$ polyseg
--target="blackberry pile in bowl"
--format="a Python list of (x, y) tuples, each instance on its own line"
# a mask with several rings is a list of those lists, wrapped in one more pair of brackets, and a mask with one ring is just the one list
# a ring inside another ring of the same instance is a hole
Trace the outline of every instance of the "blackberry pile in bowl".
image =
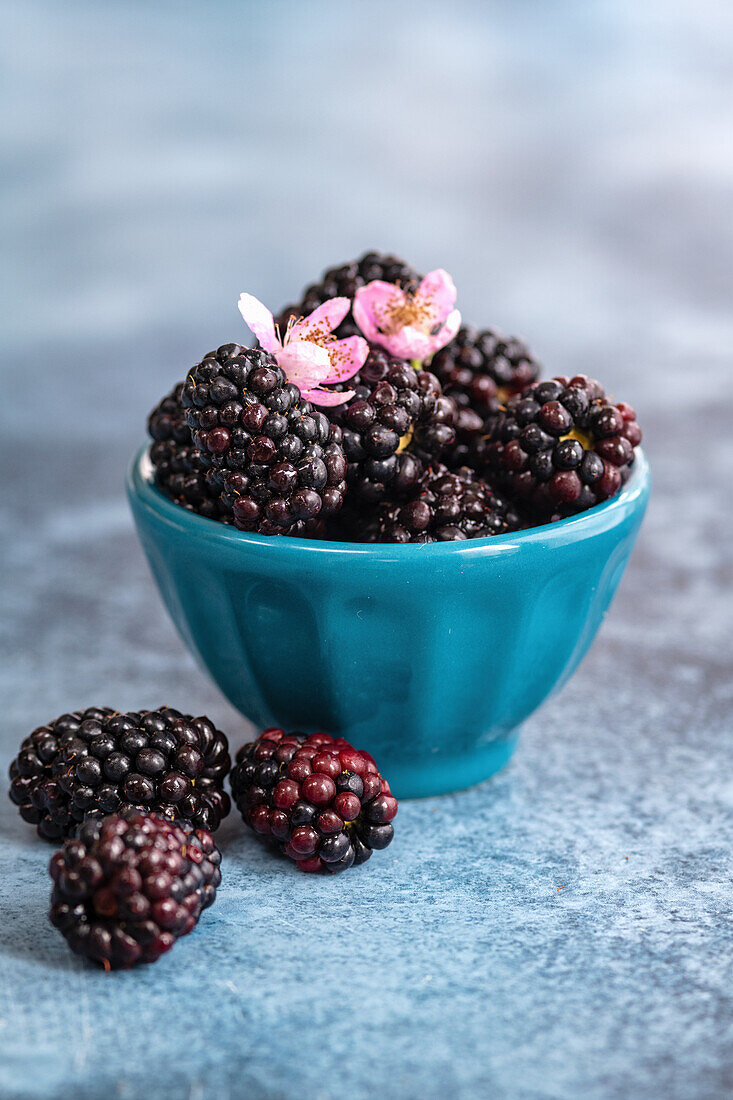
[[(543, 377), (539, 361), (521, 339), (463, 322), (452, 277), (439, 267), (422, 275), (395, 257), (372, 253), (329, 270), (279, 315), (245, 292), (237, 306), (252, 336), (205, 354), (151, 415), (152, 445), (131, 466), (127, 489), (136, 527), (165, 605), (185, 642), (234, 707), (261, 729), (324, 731), (370, 751), (385, 769), (396, 798), (438, 794), (472, 785), (502, 768), (514, 752), (520, 724), (575, 670), (601, 624), (634, 545), (649, 495), (650, 477), (634, 410), (584, 374)], [(282, 820), (273, 790), (283, 779), (262, 764), (262, 784), (251, 776), (249, 759), (235, 766), (233, 790), (238, 807), (254, 830), (287, 848), (291, 829), (312, 826)], [(327, 843), (322, 833), (312, 854), (291, 845), (292, 853), (339, 870), (341, 860), (360, 859), (359, 830), (344, 819), (345, 839)], [(296, 843), (315, 844), (314, 833), (305, 832)]]
[(369, 252), (358, 259), (329, 269), (276, 317), (248, 295), (249, 313), (239, 306), (256, 339), (253, 347), (231, 342), (203, 356), (149, 414), (150, 458), (157, 488), (178, 505), (207, 518), (252, 533), (349, 542), (446, 542), (491, 537), (542, 525), (583, 512), (616, 495), (632, 470), (642, 435), (633, 408), (608, 396), (599, 382), (584, 376), (542, 379), (539, 363), (521, 339), (462, 324), (451, 278), (440, 268), (424, 277), (395, 256)]

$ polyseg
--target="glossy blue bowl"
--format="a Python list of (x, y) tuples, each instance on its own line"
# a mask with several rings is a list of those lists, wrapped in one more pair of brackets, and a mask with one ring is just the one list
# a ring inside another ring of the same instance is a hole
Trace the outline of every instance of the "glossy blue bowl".
[(618, 497), (574, 518), (515, 534), (444, 544), (383, 545), (325, 542), (244, 533), (186, 511), (165, 498), (153, 484), (150, 462), (143, 450), (129, 472), (128, 493), (138, 532), (169, 613), (187, 645), (233, 705), (258, 726), (336, 733), (374, 754), (398, 797), (428, 796), (467, 787), (492, 775), (512, 757), (520, 723), (567, 680), (588, 649), (615, 592), (635, 542), (650, 492), (649, 466), (640, 452), (631, 477)]

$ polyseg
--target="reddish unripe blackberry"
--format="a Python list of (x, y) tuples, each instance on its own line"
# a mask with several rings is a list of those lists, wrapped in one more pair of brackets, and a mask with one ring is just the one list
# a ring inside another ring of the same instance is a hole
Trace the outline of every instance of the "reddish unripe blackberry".
[(346, 461), (341, 447), (332, 436), (329, 420), (300, 394), (271, 355), (259, 349), (247, 349), (235, 344), (223, 346), (208, 355), (189, 372), (182, 393), (182, 401), (195, 445), (207, 470), (207, 482), (239, 529), (267, 534), (299, 534), (316, 519), (330, 517), (341, 508), (345, 489)]
[(109, 969), (128, 969), (140, 963), (152, 963), (194, 928), (202, 911), (214, 902), (221, 877), (219, 868), (221, 857), (210, 832), (186, 822), (173, 822), (158, 815), (133, 811), (83, 823), (76, 838), (68, 840), (51, 859), (49, 869), (54, 884), (51, 896), (50, 921), (63, 934), (73, 951)]
[(40, 836), (50, 840), (73, 835), (82, 820), (137, 808), (191, 821), (198, 827), (215, 830), (230, 810), (230, 800), (223, 783), (231, 765), (227, 739), (206, 717), (192, 717), (170, 708), (124, 714), (109, 708), (91, 708), (62, 716), (30, 733), (10, 767), (10, 796), (25, 821), (35, 825)]
[[(335, 297), (353, 298), (358, 288), (376, 280), (397, 284), (407, 290), (416, 290), (421, 278), (416, 271), (397, 257), (372, 251), (364, 254), (360, 259), (328, 269), (323, 275), (320, 281), (307, 287), (300, 302), (283, 308), (278, 319), (282, 332), (286, 329), (288, 320), (306, 316), (324, 302)], [(341, 338), (361, 333), (350, 311), (336, 331), (337, 337)]]
[(496, 420), (484, 457), (489, 469), (508, 492), (529, 504), (537, 515), (545, 519), (558, 518), (585, 510), (615, 494), (629, 475), (642, 434), (633, 409), (624, 403), (615, 404), (607, 399), (601, 384), (580, 374), (570, 379), (563, 377), (538, 383), (509, 401), (505, 411)]
[(255, 741), (239, 749), (230, 779), (235, 802), (245, 821), (258, 835), (270, 839), (303, 871), (327, 870), (332, 873), (341, 872), (370, 858), (372, 850), (386, 848), (393, 838), (392, 821), (397, 811), (397, 803), (370, 754), (356, 750), (343, 739), (320, 733), (308, 735), (273, 729), (265, 730)]
[(431, 361), (430, 368), (438, 377), (446, 394), (454, 399), (460, 409), (471, 409), (483, 417), (500, 403), (521, 392), (537, 380), (541, 369), (524, 343), (515, 337), (504, 338), (491, 330), (478, 331), (468, 326), (461, 328), (450, 343), (436, 353)]
[(520, 516), (514, 506), (494, 492), (490, 485), (466, 468), (451, 472), (441, 465), (426, 471), (419, 483), (417, 491), (408, 501), (384, 503), (364, 524), (361, 537), (366, 541), (395, 543), (455, 541), (497, 535), (516, 530), (520, 527)]
[(390, 357), (383, 349), (372, 347), (362, 370), (347, 384), (356, 394), (349, 402), (330, 410), (331, 419), (342, 431), (341, 441), (348, 463), (348, 478), (349, 491), (368, 503), (375, 503), (387, 496), (404, 496), (414, 489), (425, 463), (437, 458), (454, 440), (455, 404), (445, 397), (435, 376), (427, 371), (417, 370), (408, 362)]

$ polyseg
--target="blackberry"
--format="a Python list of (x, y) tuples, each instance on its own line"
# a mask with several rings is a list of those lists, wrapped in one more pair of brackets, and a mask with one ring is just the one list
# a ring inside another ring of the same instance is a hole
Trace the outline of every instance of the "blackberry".
[(483, 417), (496, 407), (497, 402), (504, 402), (514, 395), (522, 392), (537, 380), (541, 369), (524, 343), (515, 337), (506, 338), (489, 329), (478, 331), (465, 325), (458, 332), (453, 340), (433, 356), (430, 366), (442, 384), (445, 393), (453, 398), (460, 409), (471, 409)]
[(505, 411), (497, 419), (484, 455), (488, 467), (508, 491), (531, 506), (536, 515), (546, 520), (580, 512), (614, 495), (628, 476), (634, 460), (634, 450), (643, 437), (634, 410), (624, 403), (612, 404), (599, 383), (579, 374), (569, 380), (565, 376), (538, 383), (510, 400)]
[(364, 366), (347, 385), (356, 392), (347, 404), (330, 409), (332, 420), (341, 428), (343, 449), (349, 465), (347, 477), (349, 489), (365, 501), (374, 503), (389, 495), (404, 495), (414, 488), (425, 464), (437, 457), (454, 439), (455, 404), (443, 396), (438, 380), (429, 371), (417, 370), (408, 362), (390, 357), (383, 349), (372, 347)]
[[(407, 290), (416, 290), (421, 278), (414, 269), (395, 256), (372, 251), (364, 254), (360, 259), (326, 270), (320, 281), (307, 287), (300, 302), (283, 308), (277, 320), (283, 333), (286, 329), (288, 320), (306, 316), (324, 302), (335, 297), (353, 298), (358, 288), (376, 280), (397, 284)], [(336, 331), (338, 338), (361, 334), (354, 320), (350, 310)]]
[(10, 768), (10, 799), (18, 805), (22, 819), (37, 826), (38, 835), (50, 840), (72, 835), (81, 821), (134, 808), (156, 811), (168, 817), (191, 820), (195, 826), (215, 830), (230, 810), (230, 801), (222, 783), (231, 766), (227, 738), (205, 717), (192, 717), (170, 708), (123, 714), (109, 708), (91, 708), (62, 716), (26, 736)]
[(495, 494), (492, 488), (472, 471), (465, 468), (452, 472), (440, 465), (426, 471), (419, 483), (417, 492), (404, 503), (384, 503), (362, 528), (361, 536), (365, 541), (391, 543), (422, 543), (452, 541), (491, 536), (517, 530), (520, 525), (520, 516), (512, 505)]
[(232, 343), (208, 354), (189, 373), (183, 387), (182, 400), (193, 441), (207, 470), (206, 482), (239, 529), (267, 534), (306, 534), (314, 520), (334, 515), (341, 507), (345, 490), (346, 461), (342, 448), (332, 436), (329, 420), (300, 394), (271, 355), (259, 349), (247, 349)]
[(51, 896), (50, 921), (60, 931), (74, 952), (102, 965), (106, 970), (131, 968), (139, 963), (153, 963), (181, 937), (193, 930), (203, 910), (213, 903), (221, 877), (219, 867), (221, 856), (210, 833), (185, 822), (172, 822), (163, 817), (135, 812), (84, 822), (76, 839), (71, 839), (51, 858), (49, 871), (54, 884)]
[(474, 453), (479, 442), (491, 429), (503, 403), (516, 393), (520, 393), (539, 377), (540, 368), (525, 345), (515, 337), (505, 338), (488, 329), (480, 331), (464, 325), (450, 343), (436, 353), (430, 363), (430, 369), (436, 374), (446, 394), (452, 398), (457, 407), (455, 422), (456, 439), (443, 458), (450, 467), (474, 466)]
[(149, 451), (151, 461), (155, 471), (155, 481), (161, 491), (176, 503), (190, 510), (211, 518), (226, 520), (226, 514), (219, 502), (219, 493), (206, 480), (207, 468), (193, 442), (181, 400), (184, 383), (179, 383), (156, 407), (150, 414), (148, 420), (148, 431), (153, 441)]
[(368, 860), (373, 849), (383, 849), (392, 841), (394, 829), (391, 823), (397, 811), (397, 803), (369, 754), (357, 751), (342, 738), (335, 739), (326, 734), (285, 733), (280, 729), (267, 729), (254, 742), (240, 747), (230, 779), (234, 799), (246, 823), (260, 836), (269, 838), (304, 871), (326, 870), (335, 874)]

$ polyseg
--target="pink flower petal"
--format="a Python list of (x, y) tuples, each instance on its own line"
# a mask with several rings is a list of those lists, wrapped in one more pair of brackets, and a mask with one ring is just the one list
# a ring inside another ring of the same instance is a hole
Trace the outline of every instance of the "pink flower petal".
[(302, 392), (325, 381), (331, 369), (331, 363), (327, 348), (303, 340), (288, 343), (284, 348), (280, 348), (275, 354), (279, 365), (284, 371), (289, 381), (294, 383)]
[(344, 403), (349, 400), (355, 395), (355, 391), (351, 390), (342, 392), (336, 391), (331, 391), (318, 388), (313, 388), (306, 391), (301, 391), (304, 399), (316, 404), (323, 406), (335, 406)]
[(415, 294), (416, 301), (420, 302), (429, 313), (433, 325), (443, 322), (447, 318), (455, 303), (457, 295), (457, 290), (449, 274), (443, 269), (436, 269), (425, 276), (421, 282)]
[(239, 298), (238, 307), (245, 322), (254, 334), (262, 347), (268, 352), (273, 353), (281, 346), (276, 336), (273, 317), (272, 313), (260, 301), (250, 294), (242, 293)]
[(364, 302), (369, 302), (372, 308), (392, 309), (405, 304), (407, 297), (405, 291), (399, 286), (379, 280), (375, 280), (356, 290), (355, 299)]
[(357, 289), (352, 307), (355, 321), (369, 342), (380, 342), (381, 331), (380, 323), (389, 313), (405, 303), (406, 299), (405, 291), (398, 287), (380, 280), (376, 280)]
[(459, 310), (453, 310), (449, 315), (441, 329), (432, 338), (434, 352), (448, 344), (456, 336), (461, 324), (461, 314)]
[(371, 343), (378, 343), (379, 334), (374, 317), (369, 304), (368, 299), (358, 298), (360, 287), (357, 291), (357, 296), (354, 300), (352, 309), (355, 322), (368, 341)]
[(390, 336), (381, 337), (381, 344), (393, 357), (410, 360), (416, 359), (422, 362), (433, 352), (433, 337), (412, 326), (407, 326)]
[(290, 340), (306, 340), (313, 338), (321, 337), (330, 333), (340, 324), (348, 312), (351, 304), (350, 299), (346, 297), (338, 297), (329, 300), (319, 306), (306, 317), (293, 325), (290, 331)]
[(335, 342), (328, 347), (331, 363), (331, 370), (324, 382), (328, 383), (342, 382), (352, 377), (361, 369), (369, 353), (369, 346), (366, 340), (358, 336), (353, 336)]

